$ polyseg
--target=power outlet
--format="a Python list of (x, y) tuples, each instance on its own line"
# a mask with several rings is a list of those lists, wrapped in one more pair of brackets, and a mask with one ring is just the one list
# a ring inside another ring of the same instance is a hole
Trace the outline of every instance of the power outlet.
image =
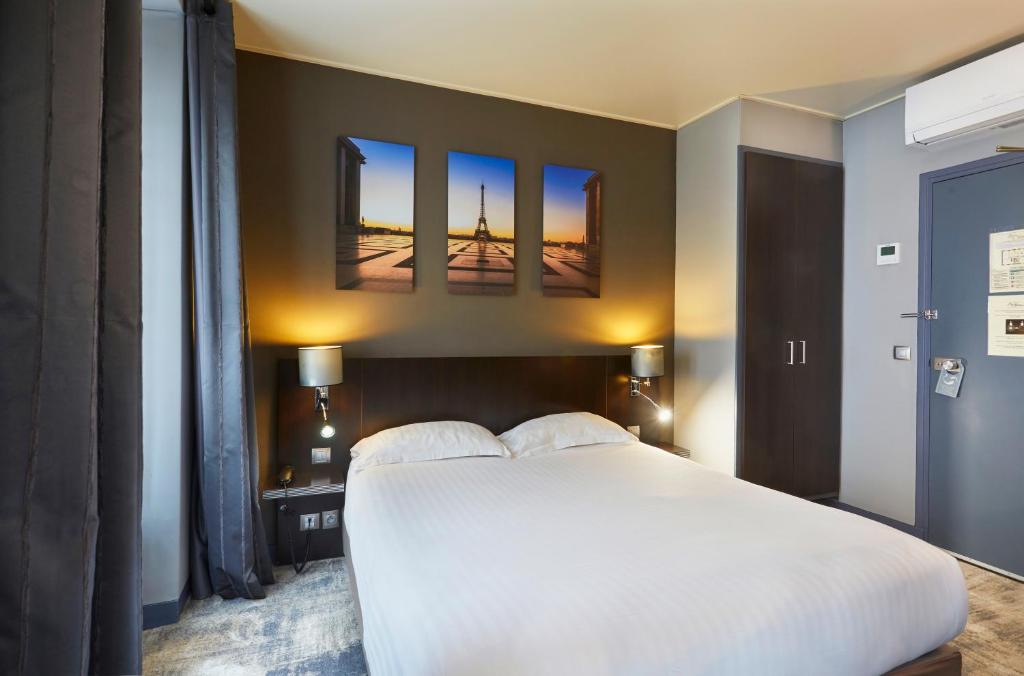
[(320, 513), (313, 513), (311, 514), (304, 514), (300, 516), (300, 531), (306, 531), (320, 529)]
[(640, 425), (632, 425), (627, 427), (627, 431), (638, 437), (640, 436)]
[(339, 528), (339, 509), (332, 509), (334, 510), (322, 511), (322, 528), (325, 529)]

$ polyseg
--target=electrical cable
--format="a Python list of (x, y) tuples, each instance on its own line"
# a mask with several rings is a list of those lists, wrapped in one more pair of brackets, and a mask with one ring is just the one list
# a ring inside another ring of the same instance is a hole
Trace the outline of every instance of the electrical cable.
[[(293, 527), (290, 525), (286, 527), (286, 534), (288, 541), (292, 566), (296, 574), (301, 574), (305, 568), (308, 562), (311, 542), (312, 531), (306, 531), (306, 535), (305, 550), (303, 556), (302, 563), (298, 564), (296, 560), (294, 544)], [(281, 481), (285, 493), (282, 505), (280, 511), (287, 517), (292, 517), (296, 514), (288, 505), (288, 482)], [(286, 522), (291, 523), (292, 519), (286, 517)]]

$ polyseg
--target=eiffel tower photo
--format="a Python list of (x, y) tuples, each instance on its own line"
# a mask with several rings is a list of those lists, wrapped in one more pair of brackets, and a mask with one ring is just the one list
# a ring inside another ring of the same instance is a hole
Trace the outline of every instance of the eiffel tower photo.
[(448, 293), (468, 295), (511, 295), (515, 293), (515, 161), (510, 159), (451, 151), (449, 155), (448, 254)]
[(490, 234), (487, 223), (485, 212), (485, 185), (481, 182), (480, 189), (480, 213), (475, 231), (474, 236), (478, 241), (485, 242), (490, 241)]

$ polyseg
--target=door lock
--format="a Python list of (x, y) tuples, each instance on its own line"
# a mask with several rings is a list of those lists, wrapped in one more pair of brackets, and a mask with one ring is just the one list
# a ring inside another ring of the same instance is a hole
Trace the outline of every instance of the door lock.
[(963, 369), (963, 362), (960, 358), (944, 357), (933, 357), (932, 362), (933, 370), (938, 371), (946, 371), (952, 373), (957, 373)]

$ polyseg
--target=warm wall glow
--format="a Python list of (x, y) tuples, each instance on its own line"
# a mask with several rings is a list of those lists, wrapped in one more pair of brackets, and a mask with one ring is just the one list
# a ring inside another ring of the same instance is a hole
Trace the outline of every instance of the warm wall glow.
[(626, 347), (645, 343), (663, 334), (665, 327), (661, 326), (660, 318), (639, 308), (628, 307), (587, 317), (589, 321), (575, 322), (573, 326), (565, 326), (566, 331), (579, 334), (579, 338), (603, 344)]
[(264, 314), (260, 309), (253, 312), (253, 323), (258, 325), (256, 340), (264, 344), (293, 345), (310, 345), (345, 342), (367, 338), (380, 331), (380, 322), (374, 323), (372, 316), (358, 307), (335, 307), (333, 303), (326, 306), (317, 300), (298, 297), (285, 302), (276, 302), (267, 306), (274, 311)]
[[(269, 345), (363, 344), (376, 347), (382, 339), (392, 342), (400, 340), (411, 348), (401, 350), (402, 354), (423, 356), (449, 354), (548, 354), (569, 351), (573, 353), (626, 353), (631, 345), (671, 340), (671, 325), (664, 308), (641, 307), (628, 300), (602, 299), (600, 308), (592, 300), (558, 299), (541, 314), (532, 306), (527, 315), (532, 332), (543, 326), (545, 347), (512, 350), (504, 348), (492, 331), (493, 319), (486, 314), (499, 308), (487, 303), (486, 313), (468, 309), (456, 312), (439, 307), (438, 313), (423, 315), (421, 307), (438, 301), (416, 296), (330, 291), (310, 296), (299, 293), (286, 297), (265, 289), (256, 298), (250, 289), (250, 314), (254, 344)], [(438, 340), (432, 336), (451, 332), (456, 325), (460, 328), (458, 342), (444, 341), (451, 349), (447, 351), (425, 346)], [(501, 334), (502, 339), (521, 342), (524, 334)], [(471, 299), (468, 304), (484, 306), (484, 299)]]

